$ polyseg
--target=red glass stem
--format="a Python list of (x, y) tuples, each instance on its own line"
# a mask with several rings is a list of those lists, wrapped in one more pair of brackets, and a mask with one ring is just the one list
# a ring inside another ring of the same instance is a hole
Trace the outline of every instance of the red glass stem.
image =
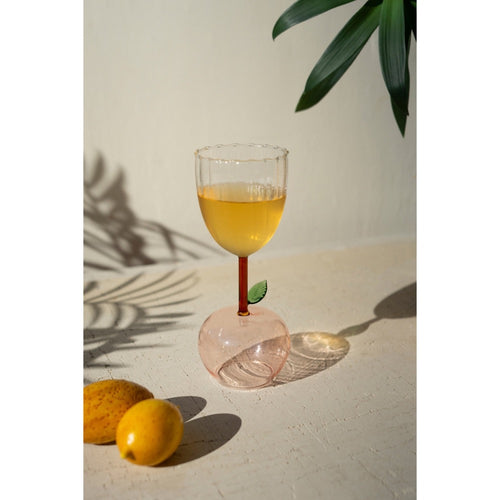
[(238, 257), (239, 269), (239, 304), (238, 315), (245, 316), (249, 314), (248, 307), (248, 257)]

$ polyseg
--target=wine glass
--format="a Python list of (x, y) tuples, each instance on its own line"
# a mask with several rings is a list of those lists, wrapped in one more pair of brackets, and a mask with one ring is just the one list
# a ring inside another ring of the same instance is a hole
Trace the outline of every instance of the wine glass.
[(285, 322), (275, 313), (261, 306), (248, 305), (248, 257), (261, 248), (271, 239), (279, 224), (283, 212), (286, 196), (288, 150), (277, 146), (254, 144), (229, 144), (204, 147), (195, 151), (196, 181), (199, 204), (206, 225), (213, 238), (222, 247), (238, 257), (239, 295), (238, 306), (225, 307), (211, 314), (204, 322), (199, 332), (198, 347), (200, 356), (207, 370), (223, 385), (234, 388), (252, 389), (269, 385), (284, 365), (290, 349), (290, 336)]

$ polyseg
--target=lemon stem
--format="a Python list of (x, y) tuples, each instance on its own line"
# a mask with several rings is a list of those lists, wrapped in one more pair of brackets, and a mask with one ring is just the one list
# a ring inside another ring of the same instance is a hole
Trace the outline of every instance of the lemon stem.
[(128, 447), (120, 452), (120, 455), (122, 459), (133, 459), (134, 457), (133, 453)]

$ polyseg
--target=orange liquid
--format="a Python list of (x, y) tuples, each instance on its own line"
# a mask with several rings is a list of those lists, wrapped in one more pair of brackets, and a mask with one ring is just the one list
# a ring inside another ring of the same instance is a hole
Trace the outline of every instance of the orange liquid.
[(222, 183), (202, 188), (198, 193), (200, 208), (207, 227), (215, 241), (226, 250), (240, 257), (245, 257), (255, 252), (261, 248), (271, 239), (279, 224), (283, 212), (286, 195), (283, 191), (271, 186), (259, 184), (235, 183)]

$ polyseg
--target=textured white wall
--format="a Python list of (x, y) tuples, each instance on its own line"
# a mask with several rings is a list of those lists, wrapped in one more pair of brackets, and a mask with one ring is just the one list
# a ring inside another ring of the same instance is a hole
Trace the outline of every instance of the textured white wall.
[[(195, 192), (193, 150), (202, 145), (230, 142), (267, 142), (287, 147), (290, 151), (289, 190), (284, 216), (275, 236), (262, 253), (307, 247), (347, 245), (367, 240), (414, 236), (416, 224), (415, 51), (411, 54), (412, 91), (406, 136), (403, 140), (395, 124), (380, 70), (376, 32), (355, 62), (334, 89), (315, 108), (299, 113), (293, 112), (311, 68), (338, 31), (363, 2), (356, 1), (299, 25), (272, 40), (271, 31), (276, 20), (293, 0), (239, 0), (86, 0), (84, 18), (85, 79), (84, 116), (86, 179), (101, 165), (103, 176), (92, 184), (94, 200), (114, 183), (114, 204), (120, 198), (120, 210), (142, 221), (154, 221), (169, 229), (174, 237), (186, 236), (211, 245), (212, 241), (200, 215)], [(157, 261), (162, 259), (162, 237), (155, 250), (144, 250), (151, 242), (151, 227), (147, 225), (131, 233), (143, 231), (143, 251)], [(106, 238), (94, 239), (99, 231), (89, 226), (102, 223), (109, 207), (85, 225), (95, 243)], [(99, 254), (88, 258), (94, 262), (103, 257), (104, 243)]]

